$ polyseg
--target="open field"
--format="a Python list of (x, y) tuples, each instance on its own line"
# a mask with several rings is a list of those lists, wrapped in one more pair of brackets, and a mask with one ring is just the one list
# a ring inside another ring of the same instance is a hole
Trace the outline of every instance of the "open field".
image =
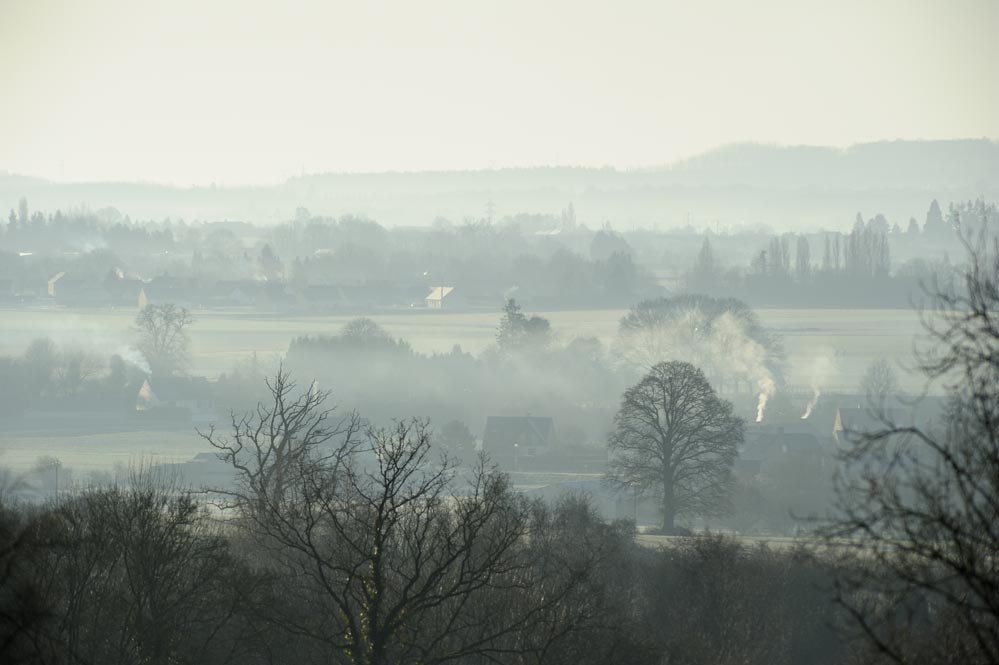
[[(800, 537), (780, 536), (753, 536), (725, 534), (748, 547), (765, 546), (771, 549), (781, 551), (793, 550), (798, 547), (820, 545), (819, 541), (805, 536)], [(670, 536), (644, 533), (638, 532), (635, 539), (638, 544), (649, 548), (665, 548), (676, 547), (689, 542), (691, 538), (696, 538), (701, 536)]]
[(57, 432), (32, 433), (28, 432), (7, 432), (0, 434), (0, 467), (22, 472), (33, 467), (40, 457), (54, 457), (79, 476), (91, 471), (110, 471), (117, 466), (127, 467), (132, 466), (182, 462), (190, 460), (197, 453), (209, 451), (210, 447), (192, 429), (188, 430), (142, 430), (71, 435)]
[[(911, 364), (914, 338), (922, 332), (916, 313), (906, 310), (762, 309), (758, 313), (763, 323), (783, 336), (788, 358), (788, 384), (806, 389), (812, 382), (816, 357), (832, 357), (834, 370), (823, 377), (823, 389), (847, 391), (855, 388), (869, 362), (882, 356), (906, 366)], [(263, 361), (284, 354), (292, 337), (308, 334), (333, 334), (354, 315), (277, 317), (248, 311), (196, 311), (196, 322), (191, 328), (193, 360), (191, 372), (215, 377), (255, 351)], [(107, 355), (129, 345), (135, 310), (0, 309), (0, 355), (20, 354), (33, 338), (46, 334), (60, 344), (75, 345)], [(392, 334), (407, 340), (417, 352), (447, 352), (457, 343), (468, 352), (479, 353), (493, 342), (500, 312), (434, 312), (419, 310), (369, 315)], [(612, 344), (623, 309), (539, 312), (550, 319), (557, 334), (565, 340), (579, 335), (596, 337), (606, 344)], [(903, 389), (921, 389), (920, 381), (902, 376)]]

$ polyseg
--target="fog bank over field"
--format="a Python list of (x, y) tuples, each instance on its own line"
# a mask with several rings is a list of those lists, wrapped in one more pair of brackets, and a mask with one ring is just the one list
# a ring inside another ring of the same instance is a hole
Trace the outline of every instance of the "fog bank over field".
[(766, 225), (778, 231), (812, 229), (845, 230), (857, 210), (877, 210), (893, 221), (920, 215), (930, 199), (957, 201), (999, 198), (999, 143), (982, 139), (942, 141), (895, 141), (861, 144), (844, 149), (812, 146), (730, 145), (669, 165), (630, 170), (557, 166), (460, 171), (304, 174), (275, 185), (238, 187), (177, 187), (140, 183), (65, 183), (13, 175), (0, 175), (0, 200), (11, 201), (25, 195), (38, 210), (114, 207), (135, 219), (236, 220), (273, 225), (287, 219), (297, 207), (307, 207), (312, 214), (329, 216), (364, 215), (386, 226), (429, 226), (439, 217), (458, 223), (467, 218), (498, 218), (521, 213), (556, 214), (572, 202), (579, 221), (594, 228), (609, 220), (622, 229), (644, 226), (712, 228)]
[[(760, 309), (756, 311), (764, 325), (782, 337), (788, 357), (787, 376), (790, 383), (803, 390), (815, 384), (817, 376), (825, 390), (853, 390), (869, 364), (877, 358), (891, 358), (899, 367), (902, 388), (918, 394), (924, 379), (902, 370), (912, 362), (913, 340), (922, 332), (917, 314), (909, 310), (844, 310)], [(336, 316), (280, 317), (249, 313), (204, 311), (196, 314), (196, 324), (190, 328), (192, 358), (190, 372), (215, 378), (254, 353), (268, 361), (286, 353), (289, 341), (299, 335), (333, 334), (354, 317), (348, 314)], [(108, 347), (119, 353), (126, 349), (133, 311), (107, 312), (88, 310), (0, 310), (4, 333), (0, 343), (0, 357), (22, 354), (34, 338), (44, 334), (59, 343), (94, 351)], [(495, 341), (497, 312), (419, 312), (374, 313), (369, 316), (393, 336), (406, 340), (417, 352), (425, 354), (447, 353), (456, 345), (473, 354), (483, 354)], [(617, 335), (620, 319), (628, 310), (543, 311), (538, 313), (551, 321), (554, 335), (567, 341), (577, 337), (593, 337), (609, 348)]]

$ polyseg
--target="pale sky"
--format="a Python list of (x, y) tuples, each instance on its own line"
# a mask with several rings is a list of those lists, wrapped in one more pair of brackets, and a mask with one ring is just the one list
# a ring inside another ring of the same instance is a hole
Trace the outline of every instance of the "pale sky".
[(451, 169), (539, 165), (610, 165), (622, 168), (663, 164), (734, 141), (845, 146), (878, 139), (999, 138), (999, 3), (995, 0), (856, 0), (704, 1), (468, 0), (277, 2), (182, 0), (173, 2), (0, 0), (0, 170), (66, 180), (156, 181), (181, 185), (271, 183), (305, 172)]

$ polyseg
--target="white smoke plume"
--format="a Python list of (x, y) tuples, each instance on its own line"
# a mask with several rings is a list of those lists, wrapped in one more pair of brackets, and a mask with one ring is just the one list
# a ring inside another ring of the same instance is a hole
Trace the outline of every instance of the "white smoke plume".
[(772, 373), (766, 363), (766, 351), (760, 343), (749, 336), (744, 321), (730, 313), (724, 313), (715, 320), (712, 327), (711, 345), (712, 355), (719, 364), (723, 363), (721, 370), (748, 377), (755, 381), (759, 391), (756, 422), (762, 422), (769, 399), (775, 394), (777, 385)]
[(773, 379), (769, 377), (758, 379), (758, 385), (760, 392), (758, 399), (756, 422), (759, 423), (763, 421), (767, 404), (769, 400), (776, 392), (776, 384)]
[(134, 366), (147, 374), (151, 374), (151, 369), (148, 362), (142, 353), (132, 347), (126, 345), (120, 345), (117, 349), (115, 353), (123, 359), (127, 363)]
[(836, 370), (832, 352), (830, 351), (816, 356), (813, 360), (810, 375), (810, 384), (812, 391), (812, 395), (801, 417), (803, 421), (810, 417), (822, 394), (822, 385), (827, 383)]
[(627, 332), (619, 341), (617, 352), (621, 358), (637, 367), (648, 367), (666, 360), (682, 360), (698, 366), (712, 379), (716, 381), (726, 378), (752, 382), (759, 391), (756, 422), (761, 422), (765, 414), (767, 403), (776, 392), (777, 382), (767, 363), (768, 353), (762, 344), (750, 336), (745, 321), (733, 314), (726, 312), (709, 321), (703, 312), (693, 309), (667, 321), (662, 321)]
[(803, 414), (801, 415), (800, 419), (804, 420), (808, 419), (817, 404), (819, 399), (821, 396), (821, 388), (818, 384), (812, 386), (813, 394), (808, 403)]

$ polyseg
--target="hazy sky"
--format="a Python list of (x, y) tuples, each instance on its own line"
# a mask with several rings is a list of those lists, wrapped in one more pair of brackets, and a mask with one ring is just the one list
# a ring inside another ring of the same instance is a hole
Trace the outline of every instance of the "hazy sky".
[(274, 182), (302, 172), (439, 169), (558, 164), (633, 166), (663, 164), (724, 143), (739, 141), (841, 145), (880, 139), (982, 137), (999, 138), (999, 2), (991, 0), (656, 1), (515, 0), (280, 2), (0, 0), (0, 169), (68, 180), (147, 180), (182, 184)]

